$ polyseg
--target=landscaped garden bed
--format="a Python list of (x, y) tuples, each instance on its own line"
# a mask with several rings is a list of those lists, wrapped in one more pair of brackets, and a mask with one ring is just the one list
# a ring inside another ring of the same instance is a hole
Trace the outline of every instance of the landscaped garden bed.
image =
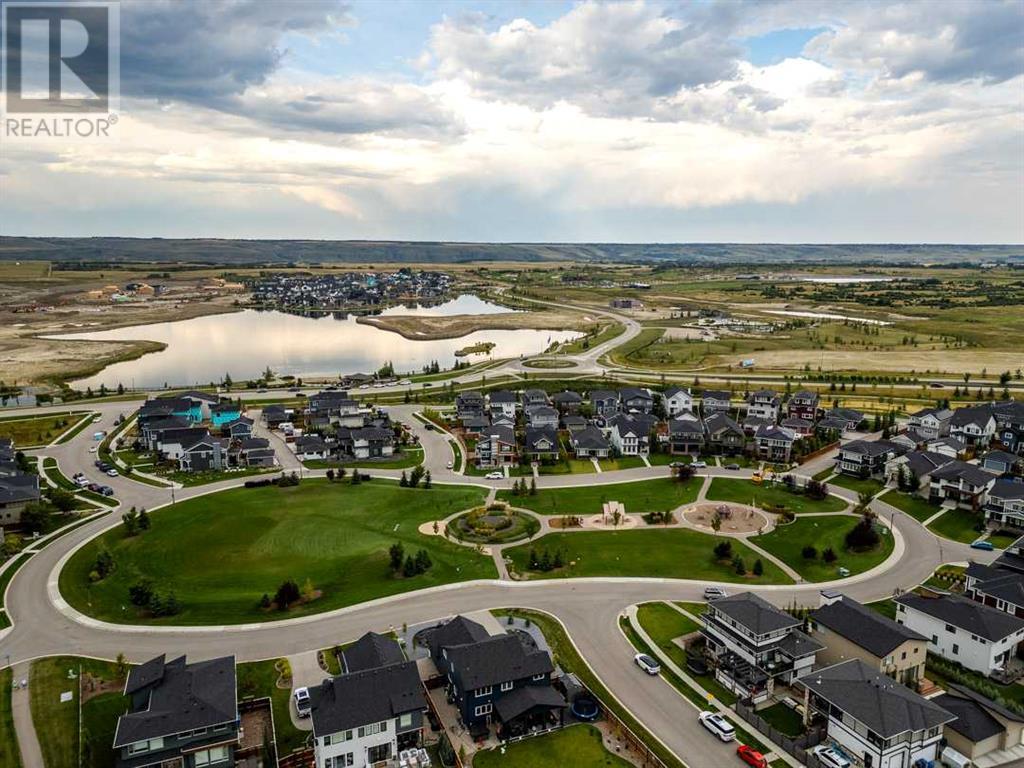
[(448, 535), (462, 541), (487, 544), (506, 543), (528, 538), (536, 534), (540, 529), (540, 523), (533, 517), (513, 509), (502, 501), (485, 507), (478, 507), (450, 521), (447, 528)]

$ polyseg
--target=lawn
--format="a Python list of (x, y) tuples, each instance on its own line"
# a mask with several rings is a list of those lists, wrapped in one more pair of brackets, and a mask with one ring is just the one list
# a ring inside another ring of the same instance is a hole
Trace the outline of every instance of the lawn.
[(684, 484), (668, 478), (640, 482), (547, 489), (539, 489), (535, 495), (526, 497), (514, 497), (510, 491), (499, 491), (498, 498), (532, 510), (541, 514), (562, 515), (584, 515), (599, 514), (603, 503), (612, 500), (623, 502), (627, 513), (643, 513), (673, 509), (681, 505), (695, 501), (702, 482), (701, 478), (692, 478)]
[(45, 457), (43, 461), (42, 468), (48, 478), (60, 488), (77, 493), (80, 489), (78, 485), (73, 482), (64, 475), (59, 468), (57, 460), (52, 457)]
[[(482, 503), (484, 497), (480, 489), (457, 486), (409, 489), (381, 479), (360, 484), (307, 479), (296, 487), (239, 488), (192, 499), (152, 513), (152, 529), (127, 539), (120, 525), (80, 549), (60, 574), (60, 589), (65, 598), (79, 610), (103, 620), (134, 623), (222, 624), (273, 620), (321, 612), (383, 596), (470, 579), (495, 577), (492, 559), (435, 537), (418, 534), (418, 525)], [(127, 602), (128, 588), (142, 578), (152, 579), (156, 588), (174, 592), (183, 607), (180, 614), (155, 620), (122, 608)], [(308, 580), (320, 594), (316, 599), (293, 606), (288, 612), (262, 609), (258, 604), (263, 594), (274, 595), (279, 585), (290, 578), (302, 588)], [(388, 548), (398, 541), (410, 556), (422, 548), (428, 552), (433, 565), (426, 573), (407, 578), (393, 576), (389, 568)], [(114, 555), (115, 571), (91, 587), (88, 577), (101, 546)]]
[(920, 496), (903, 493), (897, 490), (891, 490), (881, 496), (880, 500), (906, 513), (922, 523), (940, 511), (940, 506), (931, 504)]
[(571, 766), (582, 768), (597, 768), (608, 766), (619, 768), (629, 768), (632, 764), (605, 749), (600, 731), (592, 725), (579, 724), (550, 734), (520, 742), (507, 747), (503, 754), (496, 750), (475, 753), (473, 760), (474, 768), (556, 768)]
[(46, 445), (53, 441), (70, 428), (85, 414), (80, 411), (73, 411), (67, 413), (46, 415), (27, 418), (12, 418), (0, 419), (0, 437), (12, 438), (16, 449), (21, 449)]
[(14, 728), (11, 697), (12, 683), (12, 670), (8, 667), (0, 670), (0, 768), (18, 768), (22, 765)]
[[(827, 581), (839, 578), (837, 571), (839, 567), (848, 568), (852, 575), (866, 571), (883, 562), (893, 550), (893, 538), (887, 529), (881, 532), (881, 543), (868, 552), (854, 552), (845, 550), (845, 535), (858, 523), (857, 518), (845, 515), (814, 517), (798, 518), (791, 524), (780, 526), (768, 533), (754, 538), (754, 542), (792, 567), (808, 581), (814, 582)], [(839, 560), (829, 564), (823, 562), (822, 553), (831, 546)], [(802, 556), (802, 549), (807, 545), (815, 546), (818, 554), (814, 560), (806, 559)]]
[(88, 413), (83, 416), (73, 428), (68, 430), (56, 440), (57, 444), (64, 444), (68, 442), (83, 431), (87, 426), (93, 423), (93, 413)]
[(812, 499), (803, 494), (792, 493), (781, 484), (758, 486), (748, 480), (736, 479), (714, 478), (706, 495), (708, 499), (755, 505), (763, 508), (781, 505), (796, 514), (815, 512), (833, 512), (846, 510), (847, 503), (841, 499), (831, 495), (821, 500)]
[(971, 543), (983, 534), (976, 529), (983, 521), (983, 516), (968, 510), (958, 508), (948, 510), (928, 526), (929, 530), (943, 537), (964, 543)]
[(879, 600), (865, 605), (880, 614), (895, 620), (896, 614), (896, 605), (894, 601), (890, 599)]
[(996, 549), (1004, 549), (1013, 544), (1016, 540), (1020, 538), (1021, 534), (1002, 530), (998, 530), (989, 535), (986, 540), (992, 543)]
[(278, 688), (276, 684), (279, 674), (275, 666), (281, 659), (243, 663), (236, 665), (238, 699), (270, 697), (272, 702), (273, 718), (279, 758), (283, 757), (295, 749), (303, 747), (310, 733), (296, 729), (292, 724), (289, 712), (289, 701), (291, 693), (289, 688)]
[(778, 730), (791, 737), (800, 736), (804, 731), (803, 720), (801, 715), (783, 703), (778, 703), (764, 709), (758, 710), (757, 714)]
[(669, 464), (677, 462), (682, 463), (692, 463), (693, 457), (687, 454), (674, 454), (658, 452), (653, 452), (648, 455), (648, 460), (652, 466), (665, 466)]
[(281, 470), (256, 467), (247, 467), (228, 471), (224, 470), (186, 471), (175, 470), (171, 471), (163, 471), (155, 468), (151, 473), (168, 479), (187, 487), (198, 486), (228, 480), (239, 479), (255, 475), (276, 473)]
[[(43, 658), (31, 663), (29, 688), (32, 717), (40, 735), (46, 735), (40, 742), (46, 768), (79, 768), (79, 764), (98, 767), (113, 765), (112, 743), (117, 719), (127, 708), (127, 701), (118, 693), (107, 693), (96, 696), (81, 706), (83, 722), (79, 722), (81, 674), (87, 673), (107, 681), (114, 681), (117, 676), (115, 665), (109, 662), (69, 656)], [(71, 701), (60, 702), (61, 693), (71, 692)], [(75, 676), (69, 678), (69, 670)]]
[(590, 459), (569, 459), (568, 462), (571, 468), (572, 474), (595, 474), (597, 471)]
[(310, 469), (323, 469), (343, 467), (349, 468), (382, 469), (409, 469), (421, 464), (423, 460), (423, 450), (420, 446), (403, 448), (398, 454), (386, 459), (376, 460), (354, 460), (350, 462), (341, 462), (325, 460), (311, 460), (303, 462), (304, 466)]
[[(680, 528), (662, 529), (636, 529), (624, 531), (588, 531), (565, 533), (549, 533), (532, 542), (505, 550), (506, 555), (511, 557), (516, 570), (533, 578), (595, 577), (657, 577), (732, 582), (747, 584), (792, 583), (775, 564), (763, 561), (764, 573), (760, 578), (749, 573), (758, 556), (739, 541), (732, 540), (733, 552), (741, 556), (748, 571), (747, 575), (737, 575), (729, 562), (720, 563), (714, 559), (713, 548), (719, 542), (727, 539)], [(561, 551), (565, 567), (545, 572), (532, 572), (528, 570), (531, 548), (543, 553), (546, 548), (551, 554)]]
[(606, 472), (639, 468), (647, 466), (641, 457), (637, 456), (624, 456), (617, 459), (599, 459), (599, 464), (603, 472)]
[(876, 479), (871, 478), (865, 479), (857, 478), (844, 474), (840, 474), (828, 482), (829, 484), (839, 486), (857, 493), (867, 492), (873, 496), (884, 490), (885, 485)]

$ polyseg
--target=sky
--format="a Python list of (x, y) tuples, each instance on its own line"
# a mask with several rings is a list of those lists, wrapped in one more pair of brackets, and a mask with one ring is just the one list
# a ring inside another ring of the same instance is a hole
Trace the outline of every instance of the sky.
[(869, 242), (1024, 243), (1024, 2), (1014, 0), (883, 3), (866, 0), (627, 2), (275, 0), (121, 0), (121, 101), (113, 138), (101, 141), (24, 139), (0, 141), (0, 235), (597, 242)]

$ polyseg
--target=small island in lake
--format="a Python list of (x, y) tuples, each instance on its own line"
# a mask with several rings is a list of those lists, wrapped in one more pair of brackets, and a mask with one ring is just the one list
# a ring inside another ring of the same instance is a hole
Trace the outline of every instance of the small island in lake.
[(454, 353), (456, 357), (462, 357), (474, 354), (490, 354), (497, 344), (493, 342), (481, 342), (456, 350)]

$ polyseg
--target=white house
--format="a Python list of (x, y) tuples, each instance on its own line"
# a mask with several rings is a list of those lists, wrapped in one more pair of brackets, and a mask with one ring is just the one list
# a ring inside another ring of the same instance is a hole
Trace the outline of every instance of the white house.
[(668, 416), (673, 417), (685, 412), (692, 412), (693, 408), (693, 398), (689, 390), (676, 387), (671, 387), (663, 395)]
[(760, 390), (751, 394), (748, 400), (747, 416), (765, 420), (773, 423), (777, 422), (780, 410), (781, 400), (777, 394), (771, 390)]
[(909, 415), (908, 426), (924, 438), (931, 439), (942, 437), (948, 434), (953, 411), (947, 408), (926, 408)]
[(958, 595), (946, 595), (935, 599), (909, 593), (896, 598), (897, 608), (896, 621), (929, 638), (929, 651), (988, 676), (1004, 668), (1016, 653), (1017, 645), (1024, 636), (1024, 620), (1004, 612)]
[(650, 448), (650, 433), (652, 426), (652, 422), (642, 416), (634, 417), (623, 414), (618, 414), (607, 420), (608, 438), (613, 447), (623, 456), (631, 456), (648, 455)]
[(963, 441), (966, 445), (982, 448), (987, 447), (996, 431), (996, 420), (991, 408), (985, 405), (962, 408), (955, 410), (950, 420), (949, 435)]
[(805, 705), (807, 713), (817, 712), (827, 718), (827, 738), (848, 755), (854, 757), (867, 768), (911, 768), (919, 759), (928, 762), (937, 760), (939, 743), (943, 735), (943, 726), (956, 719), (954, 715), (856, 658), (817, 670), (798, 679), (796, 686), (805, 689)]
[(498, 390), (488, 394), (488, 408), (492, 416), (499, 414), (514, 420), (516, 415), (518, 399), (514, 393), (508, 390)]

